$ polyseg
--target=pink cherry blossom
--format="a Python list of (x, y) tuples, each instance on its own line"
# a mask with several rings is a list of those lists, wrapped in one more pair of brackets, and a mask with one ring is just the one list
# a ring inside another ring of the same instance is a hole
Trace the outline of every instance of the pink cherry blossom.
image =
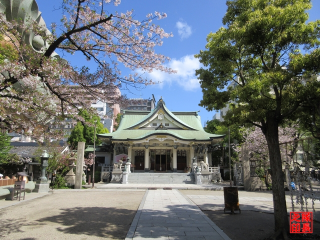
[[(167, 17), (165, 13), (156, 12), (152, 14), (148, 14), (146, 19), (141, 21), (133, 19), (133, 10), (122, 13), (107, 14), (106, 10), (109, 4), (119, 5), (121, 0), (64, 0), (62, 5), (64, 13), (60, 25), (53, 23), (51, 35), (44, 25), (39, 26), (36, 18), (21, 22), (17, 20), (7, 21), (5, 14), (0, 16), (0, 25), (1, 33), (9, 39), (7, 43), (12, 45), (19, 57), (15, 61), (7, 59), (1, 63), (0, 88), (0, 121), (3, 127), (16, 131), (41, 136), (47, 131), (49, 123), (55, 120), (57, 124), (66, 117), (76, 118), (82, 120), (77, 113), (80, 108), (85, 108), (90, 112), (90, 106), (92, 101), (100, 100), (111, 104), (120, 103), (125, 103), (126, 99), (118, 94), (119, 88), (133, 86), (154, 84), (152, 80), (144, 78), (141, 74), (122, 75), (118, 63), (122, 64), (133, 71), (140, 70), (151, 73), (154, 69), (170, 73), (176, 72), (164, 65), (170, 58), (155, 52), (154, 47), (163, 45), (163, 38), (173, 37), (171, 33), (167, 33), (161, 28), (153, 24), (153, 20), (160, 19)], [(86, 67), (78, 68), (55, 54), (56, 49), (72, 54), (81, 53), (85, 60), (96, 62), (97, 67), (95, 71)], [(29, 44), (25, 44), (23, 40), (26, 32), (33, 32), (35, 36), (40, 36), (47, 45), (37, 52)], [(52, 135), (60, 136), (62, 132), (51, 132)]]

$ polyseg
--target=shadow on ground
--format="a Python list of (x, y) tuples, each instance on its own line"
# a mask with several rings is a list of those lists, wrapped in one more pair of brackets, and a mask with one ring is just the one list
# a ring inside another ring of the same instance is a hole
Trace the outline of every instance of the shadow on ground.
[(38, 222), (47, 222), (58, 223), (63, 226), (56, 229), (64, 233), (73, 234), (84, 234), (90, 236), (94, 236), (107, 238), (110, 237), (115, 238), (124, 239), (129, 228), (136, 211), (128, 210), (124, 209), (108, 208), (93, 207), (83, 208), (75, 207), (77, 208), (73, 208), (61, 209), (61, 214), (53, 216), (39, 219)]
[[(33, 228), (39, 228), (46, 224), (40, 223), (33, 223), (24, 218), (19, 218), (21, 219), (1, 219), (0, 222), (0, 238), (7, 239), (9, 239), (8, 236), (9, 235), (13, 233), (20, 233), (24, 234), (22, 233), (26, 232), (21, 229), (24, 225), (25, 226)], [(37, 238), (24, 238), (22, 239), (29, 240), (34, 240)]]
[[(229, 211), (224, 212), (222, 205), (215, 206), (215, 204), (204, 204), (198, 206), (212, 221), (228, 235), (231, 239), (240, 240), (261, 240), (269, 238), (274, 232), (274, 214), (270, 212), (264, 212), (261, 208), (250, 205), (240, 204), (241, 213), (236, 210), (234, 215)], [(316, 236), (320, 234), (320, 223), (313, 220), (313, 234), (309, 234), (308, 233), (309, 237), (313, 235), (318, 239)], [(303, 238), (302, 234), (295, 234), (296, 236), (300, 235), (302, 239), (309, 239), (307, 238)], [(214, 208), (214, 210), (209, 210), (207, 209)], [(242, 210), (247, 209), (249, 210)]]
[[(14, 219), (0, 220), (0, 238), (5, 236), (10, 238), (11, 233), (24, 232), (33, 231), (31, 230), (44, 228), (43, 230), (45, 233), (45, 227), (55, 228), (58, 231), (64, 234), (81, 235), (85, 235), (95, 237), (119, 239), (124, 239), (130, 226), (136, 211), (123, 209), (96, 207), (77, 207), (73, 208), (67, 208), (61, 209), (59, 214), (48, 217), (40, 218), (30, 222), (25, 219)], [(37, 239), (35, 238), (25, 238), (25, 240), (30, 239)]]

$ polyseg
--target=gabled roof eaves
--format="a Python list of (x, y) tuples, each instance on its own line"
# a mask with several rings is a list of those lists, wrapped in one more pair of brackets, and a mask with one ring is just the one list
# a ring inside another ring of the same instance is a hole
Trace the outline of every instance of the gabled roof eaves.
[[(120, 141), (139, 140), (147, 138), (153, 135), (171, 135), (171, 136), (181, 140), (192, 141), (210, 141), (214, 139), (221, 138), (224, 136), (212, 134), (205, 132), (202, 126), (200, 116), (195, 112), (180, 112), (176, 115), (169, 111), (164, 104), (158, 104), (157, 107), (150, 112), (141, 112), (129, 111), (124, 114), (119, 127), (118, 130), (112, 133), (102, 134), (97, 134), (101, 138)], [(175, 121), (188, 128), (187, 130), (183, 129), (179, 129), (167, 128), (166, 130), (162, 129), (149, 129), (147, 128), (133, 129), (134, 127), (141, 126), (142, 123), (153, 116), (162, 106), (164, 111)]]
[(163, 106), (165, 110), (170, 116), (171, 117), (176, 121), (190, 129), (195, 130), (197, 130), (191, 127), (187, 124), (177, 117), (169, 110), (167, 108), (164, 104)]
[(155, 115), (162, 106), (164, 110), (171, 118), (172, 118), (179, 123), (185, 127), (189, 128), (191, 130), (197, 130), (187, 124), (177, 117), (166, 107), (164, 103), (160, 104), (158, 102), (158, 105), (148, 114), (138, 122), (134, 124), (129, 127), (127, 127), (127, 130), (132, 129), (137, 126), (141, 125), (143, 122), (147, 121), (147, 120)]
[(210, 141), (213, 139), (215, 139), (223, 137), (223, 135), (217, 135), (208, 133), (203, 131), (173, 130), (144, 130), (138, 129), (140, 130), (129, 130), (119, 131), (119, 130), (113, 133), (102, 134), (98, 134), (99, 137), (104, 138), (108, 138), (114, 140), (122, 141), (137, 140), (141, 140), (149, 137), (153, 135), (169, 135), (176, 138), (181, 140), (192, 141)]

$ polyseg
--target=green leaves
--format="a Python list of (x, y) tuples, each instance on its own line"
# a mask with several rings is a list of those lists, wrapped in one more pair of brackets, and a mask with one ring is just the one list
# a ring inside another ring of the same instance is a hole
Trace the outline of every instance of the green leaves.
[[(294, 110), (304, 101), (305, 85), (302, 79), (308, 79), (320, 72), (320, 54), (319, 47), (320, 26), (319, 21), (306, 23), (308, 16), (306, 10), (311, 9), (311, 1), (303, 0), (277, 0), (273, 1), (261, 0), (239, 0), (235, 1), (227, 1), (228, 9), (223, 21), (227, 28), (220, 28), (217, 32), (208, 34), (206, 51), (201, 51), (196, 56), (205, 67), (196, 71), (203, 91), (203, 99), (199, 104), (209, 110), (224, 108), (228, 102), (236, 103), (229, 116), (234, 120), (238, 119), (240, 123), (265, 120), (266, 111), (277, 110), (279, 121), (288, 116), (293, 117)], [(313, 87), (320, 87), (317, 83), (313, 82)]]
[(79, 141), (80, 142), (86, 142), (86, 145), (93, 145), (94, 141), (94, 137), (97, 145), (101, 143), (96, 137), (94, 134), (94, 128), (96, 128), (96, 134), (108, 133), (109, 132), (107, 128), (104, 128), (103, 124), (100, 121), (100, 117), (91, 113), (90, 113), (85, 110), (81, 110), (79, 114), (80, 116), (84, 118), (84, 122), (77, 122), (77, 123), (75, 127), (72, 131), (70, 137), (68, 138), (68, 142), (71, 146), (71, 148), (76, 148)]

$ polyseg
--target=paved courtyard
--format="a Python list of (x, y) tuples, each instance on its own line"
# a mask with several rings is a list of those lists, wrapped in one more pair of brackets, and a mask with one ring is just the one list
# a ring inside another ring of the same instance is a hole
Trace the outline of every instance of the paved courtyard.
[[(272, 196), (271, 192), (253, 192), (239, 191), (239, 201), (242, 212), (233, 215), (223, 212), (223, 191), (193, 190), (183, 190), (159, 188), (155, 190), (137, 189), (95, 189), (73, 190), (57, 190), (48, 194), (38, 194), (34, 193), (28, 194), (25, 201), (0, 201), (0, 239), (23, 239), (27, 240), (54, 239), (174, 239), (254, 240), (263, 239), (273, 232)], [(314, 232), (320, 235), (320, 223), (314, 221)], [(315, 208), (318, 216), (320, 210), (320, 202), (316, 201)], [(290, 211), (290, 197), (287, 196), (288, 211)]]
[(143, 190), (119, 191), (114, 190), (110, 191), (106, 190), (100, 191), (90, 189), (81, 191), (56, 191), (45, 196), (18, 204), (13, 206), (0, 209), (0, 239), (28, 239), (33, 240), (54, 239), (125, 239), (127, 232), (145, 193)]

